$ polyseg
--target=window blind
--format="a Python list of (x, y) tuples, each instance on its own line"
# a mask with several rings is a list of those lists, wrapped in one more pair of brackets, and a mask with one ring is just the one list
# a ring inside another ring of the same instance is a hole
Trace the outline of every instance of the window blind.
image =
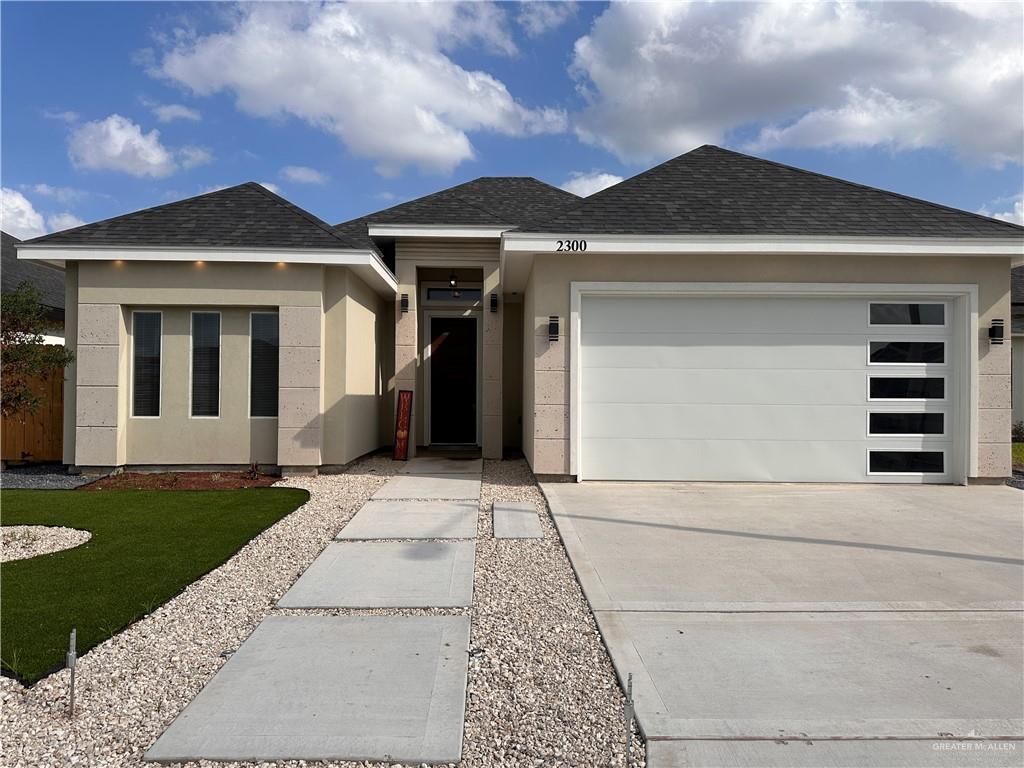
[(191, 413), (192, 417), (219, 417), (220, 333), (220, 314), (211, 312), (194, 312), (192, 316), (192, 340)]
[(279, 328), (278, 313), (259, 312), (251, 314), (250, 415), (254, 417), (278, 417)]
[(161, 325), (162, 315), (158, 312), (133, 312), (132, 317), (133, 351), (133, 382), (132, 415), (138, 417), (156, 417), (160, 415), (161, 347)]

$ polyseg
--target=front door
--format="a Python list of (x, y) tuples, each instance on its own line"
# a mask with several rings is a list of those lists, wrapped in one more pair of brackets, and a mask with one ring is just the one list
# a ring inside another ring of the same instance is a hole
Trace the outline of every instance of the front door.
[(477, 320), (473, 317), (433, 317), (430, 321), (430, 443), (453, 444), (477, 444)]

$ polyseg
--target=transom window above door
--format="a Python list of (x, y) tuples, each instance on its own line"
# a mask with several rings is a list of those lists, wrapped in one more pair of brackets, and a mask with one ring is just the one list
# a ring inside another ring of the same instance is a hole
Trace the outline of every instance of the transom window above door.
[(456, 307), (477, 308), (481, 306), (483, 297), (483, 290), (481, 281), (464, 281), (453, 276), (444, 282), (434, 280), (421, 282), (420, 300), (423, 306), (430, 307)]

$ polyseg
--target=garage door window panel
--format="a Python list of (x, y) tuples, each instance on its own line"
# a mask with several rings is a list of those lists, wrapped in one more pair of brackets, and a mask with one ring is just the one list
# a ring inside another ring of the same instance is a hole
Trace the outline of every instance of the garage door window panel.
[(885, 450), (871, 450), (869, 454), (869, 474), (944, 474), (945, 456), (944, 451)]
[(945, 342), (937, 340), (895, 340), (891, 341), (869, 341), (869, 360), (870, 364), (907, 365), (946, 364)]
[(869, 400), (944, 400), (946, 396), (946, 382), (945, 377), (890, 377), (872, 376), (869, 380)]
[(945, 414), (941, 412), (873, 412), (869, 414), (869, 434), (873, 436), (943, 436), (945, 432)]
[(869, 325), (874, 326), (917, 326), (944, 327), (946, 323), (946, 309), (944, 304), (938, 303), (920, 303), (872, 302), (869, 306)]

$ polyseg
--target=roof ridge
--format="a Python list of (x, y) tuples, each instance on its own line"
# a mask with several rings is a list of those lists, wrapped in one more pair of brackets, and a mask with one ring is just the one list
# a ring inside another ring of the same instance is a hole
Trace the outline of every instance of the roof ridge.
[(26, 240), (19, 241), (23, 244), (30, 244), (57, 234), (64, 234), (74, 232), (86, 228), (115, 221), (140, 214), (159, 210), (208, 196), (245, 186), (254, 182), (245, 182), (231, 186), (205, 192), (185, 198), (139, 209), (74, 227), (42, 235)]
[(352, 248), (353, 244), (336, 232), (329, 224), (302, 208), (257, 182), (250, 181), (237, 186), (250, 186), (255, 188), (281, 207), (295, 214), (329, 234), (347, 247)]
[(1018, 230), (1024, 230), (1024, 226), (992, 217), (923, 199), (886, 189), (856, 182), (803, 168), (713, 145), (702, 145), (699, 149), (708, 147), (743, 158), (758, 161), (788, 170), (841, 183), (847, 186), (879, 193), (916, 203), (924, 204), (942, 210), (962, 215), (966, 215), (986, 221), (1005, 225)]

